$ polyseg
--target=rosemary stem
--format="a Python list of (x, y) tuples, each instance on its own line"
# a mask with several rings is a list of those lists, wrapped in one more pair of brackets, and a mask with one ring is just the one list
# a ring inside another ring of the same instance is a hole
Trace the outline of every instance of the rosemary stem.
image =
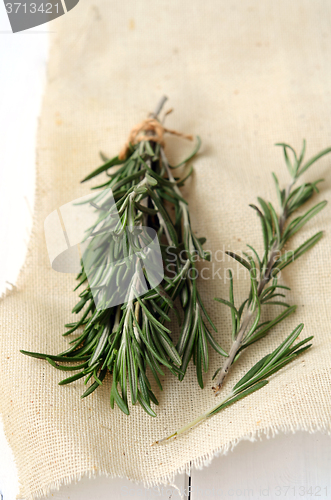
[(156, 441), (150, 446), (157, 444), (161, 444), (173, 438), (174, 439), (195, 427), (203, 422), (212, 416), (215, 411), (234, 396), (234, 392), (232, 391), (215, 406), (179, 429), (172, 434), (166, 437)]
[[(265, 285), (269, 282), (270, 278), (270, 274), (275, 261), (278, 255), (280, 250), (279, 246), (276, 240), (270, 252), (269, 258), (264, 275), (260, 281), (258, 288), (258, 296), (260, 296), (263, 290)], [(283, 234), (284, 227), (287, 217), (287, 206), (285, 205), (282, 209), (282, 211), (279, 217), (279, 224), (280, 234)], [(292, 188), (295, 182), (295, 178), (286, 188), (286, 199), (288, 199)]]
[(241, 346), (246, 331), (251, 319), (254, 313), (249, 309), (246, 314), (243, 320), (238, 333), (232, 345), (230, 350), (229, 355), (226, 359), (223, 366), (217, 379), (216, 386), (213, 388), (215, 392), (216, 397), (219, 393), (223, 383), (229, 371), (235, 357), (238, 351)]
[(258, 296), (260, 296), (266, 284), (269, 282), (270, 278), (270, 274), (275, 261), (279, 253), (279, 248), (276, 242), (275, 243), (271, 250), (269, 258), (264, 275), (260, 281), (257, 292)]
[(161, 111), (165, 103), (168, 99), (168, 97), (164, 95), (165, 96), (162, 96), (155, 109), (154, 112), (150, 114), (151, 117), (156, 119)]
[[(217, 379), (216, 384), (213, 388), (216, 397), (219, 394), (225, 379), (228, 374), (235, 357), (241, 346), (248, 326), (253, 316), (254, 311), (248, 310), (242, 321), (240, 328), (230, 350), (229, 355), (226, 359)], [(280, 252), (279, 244), (276, 240), (271, 249), (265, 271), (258, 284), (257, 293), (259, 298), (265, 286), (270, 280), (273, 266)], [(282, 235), (287, 217), (287, 207), (285, 203), (282, 209), (279, 219), (279, 224), (280, 232)], [(293, 180), (286, 188), (286, 199), (287, 199), (296, 180)]]

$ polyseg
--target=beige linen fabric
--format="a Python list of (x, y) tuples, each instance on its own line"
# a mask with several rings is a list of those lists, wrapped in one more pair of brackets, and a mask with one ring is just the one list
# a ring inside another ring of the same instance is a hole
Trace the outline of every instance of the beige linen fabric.
[[(80, 180), (99, 164), (98, 150), (114, 156), (122, 147), (132, 126), (147, 116), (162, 95), (166, 93), (175, 112), (166, 119), (168, 128), (202, 136), (203, 146), (194, 162), (195, 174), (183, 190), (191, 209), (192, 224), (198, 236), (207, 236), (206, 248), (212, 251), (212, 263), (198, 265), (205, 278), (198, 283), (207, 308), (218, 327), (217, 339), (226, 350), (230, 345), (230, 321), (228, 309), (212, 301), (215, 296), (228, 297), (228, 284), (224, 279), (225, 269), (231, 266), (235, 272), (237, 300), (243, 298), (248, 288), (247, 276), (222, 255), (224, 250), (243, 251), (247, 241), (262, 249), (259, 220), (249, 206), (260, 195), (277, 203), (271, 173), (275, 170), (283, 186), (289, 179), (280, 149), (274, 146), (275, 141), (287, 141), (299, 150), (303, 136), (308, 140), (307, 155), (311, 156), (331, 144), (330, 126), (331, 104), (331, 3), (325, 0), (260, 1), (176, 0), (145, 2), (82, 1), (69, 13), (51, 24), (52, 38), (46, 91), (39, 125), (37, 180), (34, 226), (28, 256), (15, 289), (1, 303), (1, 408), (6, 434), (15, 456), (21, 484), (20, 498), (32, 499), (85, 474), (105, 474), (124, 477), (152, 486), (172, 479), (177, 472), (208, 463), (217, 452), (225, 452), (242, 439), (302, 429), (307, 431), (330, 430), (331, 392), (330, 280), (331, 262), (330, 206), (317, 216), (290, 244), (293, 249), (319, 229), (325, 229), (325, 237), (315, 248), (282, 273), (282, 282), (292, 287), (288, 300), (299, 305), (296, 313), (240, 358), (223, 389), (226, 393), (253, 362), (273, 348), (300, 322), (305, 322), (304, 336), (315, 335), (313, 349), (273, 377), (269, 385), (168, 445), (151, 447), (151, 443), (180, 427), (216, 403), (211, 388), (211, 375), (223, 360), (213, 352), (204, 390), (199, 389), (192, 364), (182, 384), (167, 372), (162, 393), (156, 392), (160, 402), (155, 420), (135, 405), (129, 417), (109, 407), (109, 380), (89, 398), (79, 400), (84, 388), (81, 380), (64, 388), (57, 384), (65, 375), (43, 361), (21, 356), (19, 349), (56, 353), (65, 349), (70, 339), (61, 336), (78, 296), (73, 291), (75, 276), (57, 273), (50, 268), (43, 231), (45, 217), (63, 204), (88, 193), (92, 183), (80, 184)], [(331, 198), (331, 156), (324, 158), (305, 175), (305, 180), (326, 179), (315, 202)], [(171, 160), (182, 158), (190, 145), (185, 140), (168, 137), (166, 151)]]

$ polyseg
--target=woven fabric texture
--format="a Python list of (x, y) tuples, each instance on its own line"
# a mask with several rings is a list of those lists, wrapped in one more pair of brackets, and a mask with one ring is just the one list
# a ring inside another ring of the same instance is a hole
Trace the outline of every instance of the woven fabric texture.
[[(153, 486), (173, 479), (176, 473), (189, 470), (190, 462), (197, 467), (207, 464), (215, 454), (225, 452), (241, 440), (296, 430), (330, 430), (331, 397), (330, 384), (331, 247), (330, 206), (325, 209), (291, 241), (293, 249), (319, 229), (327, 230), (320, 243), (282, 273), (282, 283), (290, 286), (289, 301), (298, 305), (297, 312), (239, 358), (224, 387), (225, 393), (254, 362), (277, 345), (300, 321), (305, 323), (304, 336), (315, 335), (313, 348), (273, 377), (268, 386), (232, 406), (175, 441), (161, 446), (150, 446), (155, 439), (162, 438), (215, 404), (211, 376), (223, 360), (213, 352), (204, 390), (199, 389), (192, 363), (182, 383), (167, 371), (163, 380), (164, 390), (155, 389), (160, 402), (155, 419), (148, 416), (137, 404), (129, 417), (109, 406), (109, 378), (92, 396), (80, 401), (84, 386), (82, 380), (62, 387), (57, 384), (65, 375), (44, 362), (21, 355), (19, 349), (55, 353), (65, 350), (70, 339), (61, 336), (65, 324), (72, 321), (71, 309), (77, 301), (74, 276), (53, 271), (49, 264), (43, 228), (45, 217), (62, 205), (88, 193), (93, 183), (80, 184), (80, 180), (100, 164), (98, 151), (115, 156), (124, 144), (132, 126), (144, 119), (164, 93), (174, 111), (166, 120), (167, 127), (202, 137), (202, 149), (194, 161), (195, 173), (182, 191), (189, 203), (193, 228), (198, 236), (206, 236), (212, 262), (198, 264), (202, 276), (198, 285), (208, 310), (218, 329), (217, 339), (226, 351), (230, 346), (230, 313), (212, 298), (228, 296), (227, 268), (232, 267), (235, 277), (235, 290), (238, 301), (246, 295), (249, 286), (248, 277), (223, 255), (227, 248), (240, 253), (248, 242), (262, 249), (259, 219), (248, 206), (258, 195), (277, 203), (271, 172), (275, 171), (284, 187), (289, 180), (281, 149), (274, 146), (274, 142), (286, 141), (299, 150), (306, 137), (308, 157), (330, 145), (331, 85), (331, 3), (325, 0), (260, 1), (176, 0), (146, 2), (97, 0), (79, 3), (71, 12), (52, 22), (51, 46), (46, 89), (39, 124), (35, 216), (27, 260), (14, 290), (0, 302), (0, 368), (2, 387), (0, 406), (6, 434), (15, 456), (21, 484), (20, 498), (33, 499), (85, 474), (121, 476)], [(305, 180), (326, 179), (314, 201), (331, 198), (331, 157), (326, 157), (304, 175)], [(172, 162), (182, 158), (191, 146), (186, 140), (167, 136), (165, 151)]]

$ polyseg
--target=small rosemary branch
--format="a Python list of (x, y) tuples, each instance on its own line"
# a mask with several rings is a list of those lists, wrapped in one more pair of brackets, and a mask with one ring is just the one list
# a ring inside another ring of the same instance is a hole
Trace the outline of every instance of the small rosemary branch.
[[(230, 297), (229, 301), (217, 298), (216, 300), (230, 307), (233, 327), (232, 332), (233, 343), (228, 356), (223, 365), (214, 376), (218, 375), (214, 389), (216, 395), (218, 395), (224, 381), (232, 366), (243, 350), (266, 335), (273, 326), (295, 311), (296, 306), (291, 307), (285, 302), (271, 300), (280, 297), (286, 297), (278, 289), (289, 289), (278, 284), (277, 274), (288, 265), (316, 244), (321, 238), (323, 233), (319, 232), (309, 239), (293, 252), (283, 252), (284, 246), (307, 222), (324, 208), (327, 202), (323, 200), (305, 213), (289, 222), (289, 218), (318, 191), (317, 185), (321, 180), (310, 183), (305, 183), (293, 190), (294, 185), (302, 174), (321, 157), (331, 152), (331, 148), (325, 149), (303, 164), (306, 145), (305, 140), (299, 157), (290, 145), (282, 143), (276, 145), (282, 146), (287, 167), (292, 180), (286, 189), (281, 190), (277, 177), (273, 172), (280, 208), (280, 214), (277, 218), (276, 212), (272, 204), (265, 202), (262, 198), (258, 198), (260, 206), (250, 205), (257, 213), (261, 221), (264, 244), (264, 256), (260, 258), (253, 246), (247, 245), (253, 251), (254, 259), (244, 251), (246, 259), (231, 252), (225, 252), (246, 268), (250, 272), (251, 286), (249, 297), (236, 309), (233, 296), (233, 278), (230, 270)], [(280, 305), (285, 307), (286, 311), (270, 322), (260, 323), (262, 305)], [(293, 161), (289, 157), (289, 150), (293, 155)], [(272, 283), (267, 289), (265, 288), (272, 279)]]
[(314, 337), (309, 337), (299, 342), (293, 346), (294, 342), (300, 334), (303, 328), (303, 324), (299, 324), (293, 331), (280, 345), (279, 347), (256, 363), (247, 373), (246, 375), (239, 380), (232, 390), (222, 401), (212, 408), (172, 434), (164, 438), (154, 442), (152, 445), (164, 443), (171, 439), (175, 439), (212, 416), (224, 409), (228, 406), (249, 395), (265, 386), (268, 382), (267, 378), (282, 368), (293, 360), (300, 354), (307, 350), (312, 345), (307, 343)]

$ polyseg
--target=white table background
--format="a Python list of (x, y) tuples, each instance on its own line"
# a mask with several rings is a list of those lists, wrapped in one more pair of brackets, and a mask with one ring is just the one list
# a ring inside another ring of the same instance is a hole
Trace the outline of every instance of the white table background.
[[(0, 294), (8, 287), (15, 283), (20, 268), (24, 261), (32, 222), (34, 191), (35, 157), (35, 142), (38, 117), (45, 80), (48, 46), (48, 30), (52, 30), (52, 23), (20, 33), (12, 34), (4, 5), (1, 1), (0, 6), (0, 66), (1, 70), (0, 89), (0, 135), (1, 139), (0, 156), (0, 232), (1, 236), (0, 255)], [(300, 432), (293, 435), (279, 435), (272, 439), (255, 442), (242, 442), (228, 455), (215, 458), (210, 466), (201, 470), (192, 470), (189, 489), (189, 476), (177, 476), (176, 483), (182, 494), (182, 498), (187, 499), (191, 489), (190, 500), (221, 499), (274, 499), (283, 498), (294, 499), (331, 498), (331, 438), (321, 433), (312, 434)], [(174, 487), (148, 490), (127, 480), (102, 477), (94, 479), (84, 478), (76, 484), (65, 486), (46, 497), (61, 500), (78, 500), (167, 499), (178, 500), (180, 496)], [(0, 421), (0, 500), (14, 500), (18, 492), (18, 477), (13, 455), (6, 439)]]

